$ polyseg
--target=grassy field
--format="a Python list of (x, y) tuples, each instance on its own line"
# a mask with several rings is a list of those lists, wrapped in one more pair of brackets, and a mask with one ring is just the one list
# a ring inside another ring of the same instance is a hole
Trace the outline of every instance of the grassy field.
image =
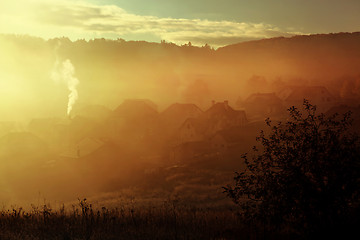
[(209, 239), (225, 240), (236, 239), (263, 239), (265, 234), (267, 239), (277, 239), (281, 238), (290, 239), (278, 234), (273, 236), (268, 233), (264, 234), (262, 227), (250, 226), (239, 216), (237, 207), (223, 192), (222, 188), (231, 178), (231, 173), (214, 172), (210, 170), (195, 171), (188, 168), (182, 169), (175, 168), (163, 173), (156, 173), (147, 179), (146, 184), (142, 184), (138, 187), (103, 193), (72, 201), (67, 201), (63, 204), (53, 200), (34, 200), (37, 204), (29, 205), (29, 201), (17, 202), (17, 206), (11, 206), (12, 201), (8, 201), (0, 213), (0, 240), (73, 240), (78, 239), (93, 240), (102, 239), (107, 240), (124, 239), (128, 240), (137, 239), (141, 240), (152, 239), (192, 239), (196, 240)]
[(63, 205), (57, 209), (52, 209), (50, 205), (46, 204), (39, 207), (33, 205), (31, 209), (25, 211), (21, 208), (14, 208), (9, 210), (3, 209), (0, 216), (0, 239), (79, 239), (243, 239), (254, 238), (249, 235), (249, 231), (242, 224), (234, 209), (217, 207), (211, 208), (203, 208), (187, 206), (176, 199), (169, 200), (157, 205), (139, 206), (134, 203), (130, 203), (109, 209), (105, 207), (96, 207), (88, 203), (86, 199), (81, 199), (77, 204), (66, 207)]

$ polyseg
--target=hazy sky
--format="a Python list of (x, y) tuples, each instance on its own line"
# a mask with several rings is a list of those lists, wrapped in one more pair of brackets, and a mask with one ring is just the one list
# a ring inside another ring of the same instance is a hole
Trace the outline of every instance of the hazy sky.
[(101, 37), (110, 38), (123, 38), (127, 40), (137, 40), (156, 41), (165, 40), (181, 44), (191, 41), (193, 44), (200, 45), (207, 43), (214, 46), (220, 46), (240, 41), (280, 36), (288, 36), (300, 33), (354, 32), (360, 30), (360, 0), (354, 0), (84, 0), (80, 1), (72, 0), (0, 0), (0, 33), (7, 33), (28, 34), (48, 38), (66, 36), (74, 40), (80, 38), (88, 39)]

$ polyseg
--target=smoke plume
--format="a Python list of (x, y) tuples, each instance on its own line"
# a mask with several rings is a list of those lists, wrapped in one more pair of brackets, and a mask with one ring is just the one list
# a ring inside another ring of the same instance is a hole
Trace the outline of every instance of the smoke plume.
[(61, 66), (59, 66), (59, 62), (60, 61), (56, 60), (53, 72), (52, 73), (52, 79), (57, 82), (63, 82), (67, 85), (68, 89), (70, 92), (68, 98), (67, 115), (71, 115), (70, 114), (74, 105), (78, 98), (78, 94), (77, 87), (79, 83), (79, 80), (74, 76), (75, 72), (75, 69), (73, 65), (69, 59), (63, 61)]
[(67, 83), (68, 88), (70, 92), (68, 99), (68, 104), (67, 113), (69, 116), (73, 107), (73, 106), (78, 98), (77, 84), (78, 85), (79, 84), (79, 80), (75, 77), (74, 78), (75, 69), (70, 60), (68, 59), (63, 62), (63, 77), (64, 79)]

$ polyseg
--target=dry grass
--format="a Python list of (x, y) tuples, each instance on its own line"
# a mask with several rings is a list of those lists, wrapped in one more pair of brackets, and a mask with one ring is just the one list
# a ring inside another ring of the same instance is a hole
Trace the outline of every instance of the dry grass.
[(140, 207), (133, 204), (124, 205), (109, 209), (105, 207), (98, 208), (93, 206), (83, 199), (78, 204), (68, 208), (63, 206), (56, 210), (52, 209), (49, 205), (45, 204), (40, 207), (33, 206), (31, 210), (25, 211), (21, 208), (14, 208), (10, 210), (2, 210), (0, 217), (0, 239), (72, 239), (237, 239), (241, 236), (247, 236), (247, 231), (243, 229), (239, 219), (232, 209), (211, 208), (202, 208), (186, 206), (176, 199), (169, 200), (164, 202), (160, 205), (154, 206), (149, 205)]

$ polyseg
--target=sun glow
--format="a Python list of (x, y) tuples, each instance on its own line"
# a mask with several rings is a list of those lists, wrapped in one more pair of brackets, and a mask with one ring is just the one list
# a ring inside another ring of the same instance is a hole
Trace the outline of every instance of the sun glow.
[[(217, 20), (177, 18), (168, 17), (164, 18), (148, 15), (140, 15), (128, 12), (124, 9), (115, 5), (102, 5), (80, 1), (53, 0), (55, 1), (34, 0), (30, 1), (17, 1), (6, 3), (0, 3), (1, 21), (9, 23), (1, 25), (0, 32), (23, 34), (29, 34), (42, 37), (47, 39), (57, 37), (65, 36), (69, 37), (73, 40), (80, 39), (90, 39), (98, 37), (115, 38), (128, 38), (136, 40), (151, 39), (158, 41), (163, 40), (169, 41), (178, 44), (184, 44), (190, 41), (195, 45), (203, 46), (207, 43), (214, 47), (218, 47), (230, 43), (248, 40), (266, 38), (277, 36), (290, 36), (300, 32), (282, 30), (276, 26), (266, 23), (240, 22), (225, 20)], [(18, 9), (19, 4), (24, 7)]]

